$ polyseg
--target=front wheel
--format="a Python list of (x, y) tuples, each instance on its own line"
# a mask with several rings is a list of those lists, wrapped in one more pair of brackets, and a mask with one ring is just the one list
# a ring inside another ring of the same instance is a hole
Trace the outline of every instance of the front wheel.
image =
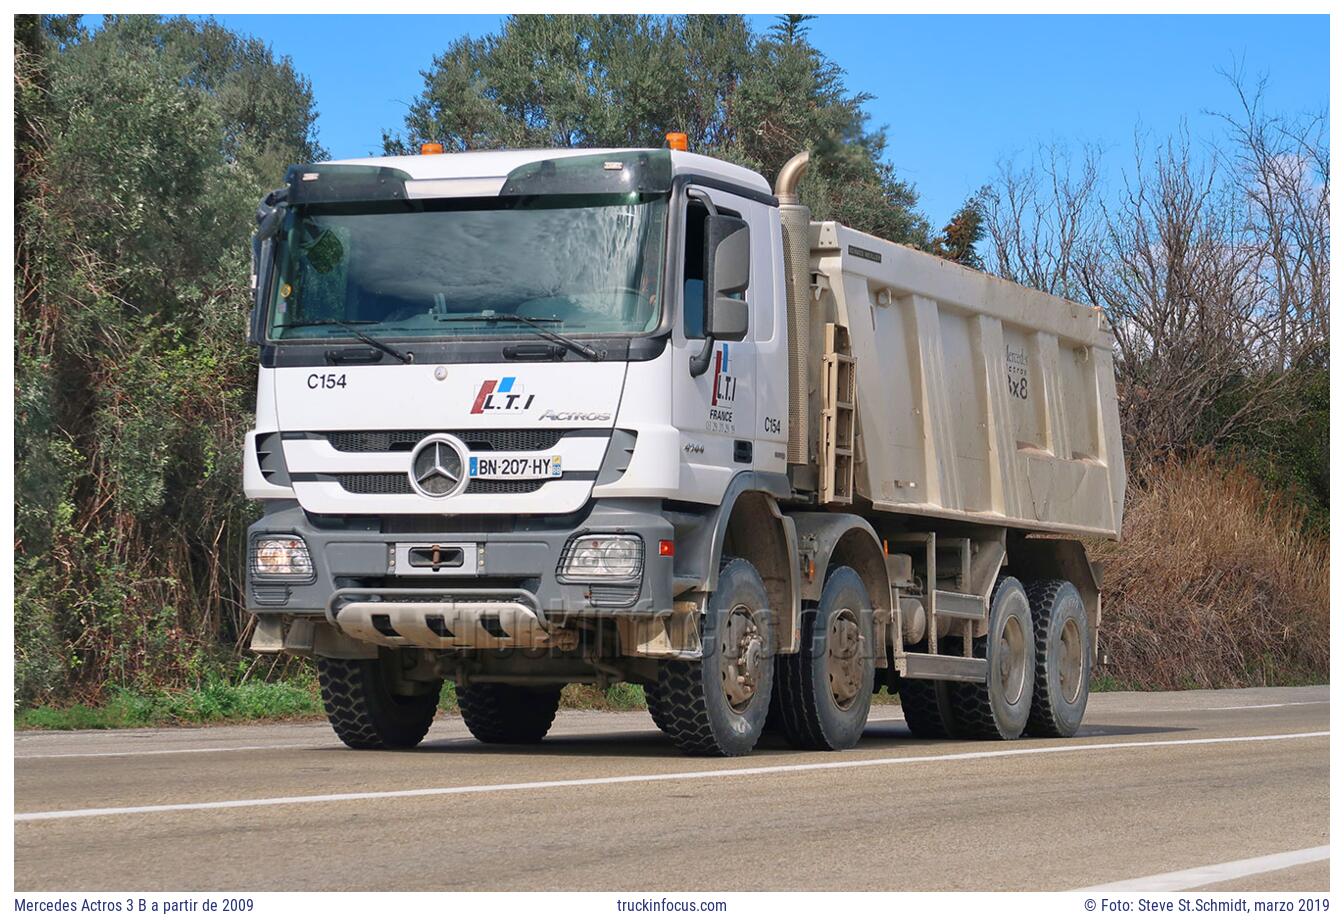
[(481, 742), (495, 744), (530, 744), (540, 742), (548, 732), (558, 710), (562, 687), (527, 687), (493, 683), (471, 683), (456, 688), (461, 715), (471, 734)]
[(839, 750), (855, 746), (864, 732), (870, 708), (874, 681), (873, 612), (867, 589), (855, 570), (844, 565), (829, 572), (816, 608), (806, 611), (802, 623), (803, 648), (797, 653), (778, 657), (779, 672), (774, 704), (786, 737), (794, 747), (822, 750)]
[(423, 682), (421, 692), (411, 695), (397, 694), (395, 690), (392, 669), (399, 663), (394, 656), (376, 659), (352, 660), (318, 657), (316, 661), (322, 699), (329, 722), (340, 740), (349, 747), (357, 749), (394, 749), (415, 747), (427, 734), (437, 710), (442, 681)]
[(717, 589), (708, 597), (702, 622), (702, 654), (699, 659), (661, 661), (656, 680), (646, 685), (650, 711), (655, 722), (684, 753), (735, 757), (752, 751), (762, 733), (770, 706), (774, 677), (774, 640), (768, 598), (757, 569), (744, 559), (733, 559), (720, 571)]

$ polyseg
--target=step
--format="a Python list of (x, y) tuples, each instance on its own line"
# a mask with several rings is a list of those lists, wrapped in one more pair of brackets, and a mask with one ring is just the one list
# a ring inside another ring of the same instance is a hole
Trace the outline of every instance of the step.
[(917, 653), (906, 653), (901, 671), (904, 678), (913, 679), (929, 679), (983, 683), (987, 680), (988, 662), (984, 659)]
[(944, 591), (937, 591), (935, 599), (936, 615), (940, 618), (954, 618), (966, 620), (983, 621), (986, 617), (985, 605), (981, 597), (976, 595)]

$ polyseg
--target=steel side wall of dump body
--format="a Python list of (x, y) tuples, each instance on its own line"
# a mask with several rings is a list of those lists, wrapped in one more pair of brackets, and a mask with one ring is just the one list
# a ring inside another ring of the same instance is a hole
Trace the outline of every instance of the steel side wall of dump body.
[[(1113, 338), (1099, 310), (1036, 291), (830, 222), (812, 223), (813, 308), (821, 321), (847, 325), (858, 374), (855, 492), (878, 510), (1078, 535), (1120, 536), (1126, 479), (1113, 372)], [(820, 366), (820, 349), (813, 348), (814, 364)], [(814, 370), (812, 404), (818, 400)]]

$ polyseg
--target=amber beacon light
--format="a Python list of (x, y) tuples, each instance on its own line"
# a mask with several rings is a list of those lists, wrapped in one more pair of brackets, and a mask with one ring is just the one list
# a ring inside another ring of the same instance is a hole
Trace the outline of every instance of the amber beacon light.
[(440, 143), (421, 143), (420, 150), (421, 155), (444, 154), (444, 146)]
[(684, 151), (688, 151), (688, 137), (686, 133), (680, 132), (667, 132), (665, 136), (667, 147), (674, 150)]

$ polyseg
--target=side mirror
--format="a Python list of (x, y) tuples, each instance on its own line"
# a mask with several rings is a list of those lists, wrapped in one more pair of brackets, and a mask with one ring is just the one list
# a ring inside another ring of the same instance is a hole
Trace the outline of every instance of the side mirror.
[(249, 317), (248, 345), (261, 346), (265, 340), (265, 313), (266, 295), (270, 288), (274, 246), (274, 237), (264, 238), (258, 234), (252, 240), (252, 306)]
[(743, 296), (750, 283), (750, 230), (746, 220), (726, 215), (712, 215), (706, 219), (705, 236), (705, 337), (725, 341), (742, 341), (748, 330), (749, 307)]
[(280, 231), (288, 212), (285, 202), (288, 196), (288, 188), (281, 188), (268, 193), (258, 207), (255, 218), (258, 227), (251, 241), (251, 291), (253, 305), (249, 316), (248, 333), (248, 344), (258, 346), (265, 341), (265, 314), (266, 296), (270, 288), (276, 237)]

